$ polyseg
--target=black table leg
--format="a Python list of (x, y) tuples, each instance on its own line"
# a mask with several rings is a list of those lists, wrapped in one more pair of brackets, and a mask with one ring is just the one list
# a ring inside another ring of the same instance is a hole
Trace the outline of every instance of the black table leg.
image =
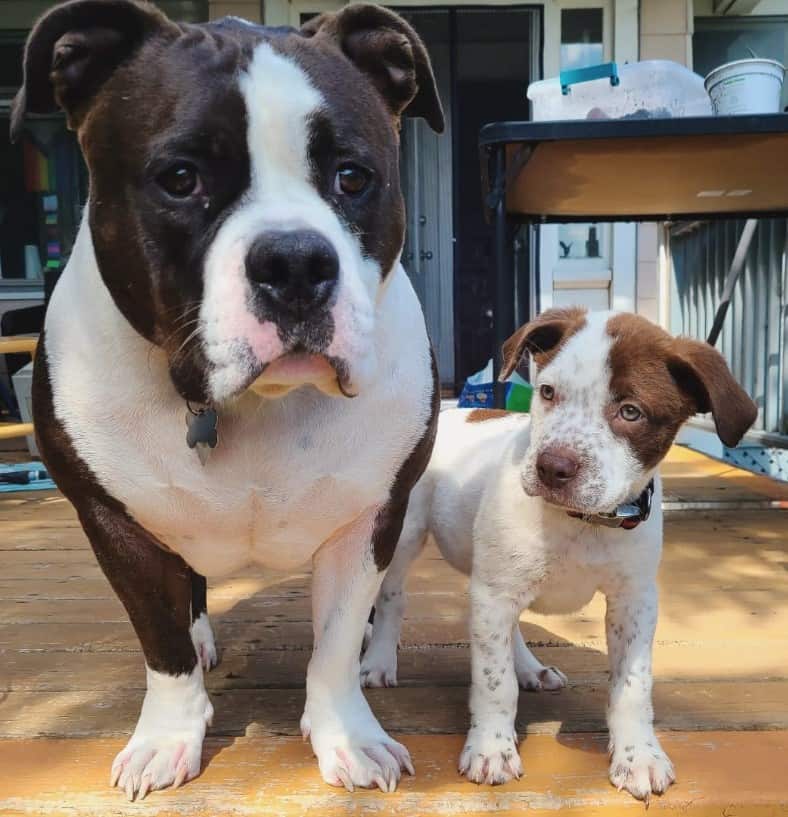
[(514, 331), (514, 302), (515, 298), (514, 283), (514, 272), (511, 256), (511, 238), (506, 209), (506, 157), (505, 146), (496, 146), (494, 158), (494, 168), (495, 178), (491, 189), (496, 191), (498, 199), (495, 204), (495, 232), (494, 243), (495, 295), (493, 320), (494, 334), (493, 369), (495, 406), (500, 409), (505, 407), (506, 388), (504, 383), (498, 383), (497, 379), (500, 371), (502, 346)]

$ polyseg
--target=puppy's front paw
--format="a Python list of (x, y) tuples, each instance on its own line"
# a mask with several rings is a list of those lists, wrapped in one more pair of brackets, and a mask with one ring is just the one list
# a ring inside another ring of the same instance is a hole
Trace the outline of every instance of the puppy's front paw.
[(517, 669), (517, 676), (520, 687), (528, 691), (557, 691), (566, 687), (567, 683), (567, 679), (566, 675), (554, 666), (549, 666), (537, 671), (523, 670)]
[(639, 744), (616, 744), (612, 753), (609, 776), (612, 784), (620, 790), (625, 789), (637, 799), (648, 802), (652, 793), (663, 794), (676, 779), (672, 763), (660, 746), (655, 737), (646, 742)]
[(481, 784), (499, 785), (521, 777), (523, 772), (515, 735), (510, 731), (506, 733), (473, 728), (469, 731), (458, 765), (459, 772), (473, 782)]

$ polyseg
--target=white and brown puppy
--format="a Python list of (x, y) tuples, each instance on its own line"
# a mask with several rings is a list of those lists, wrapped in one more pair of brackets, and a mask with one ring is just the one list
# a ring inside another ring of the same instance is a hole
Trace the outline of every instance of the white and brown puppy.
[(722, 356), (706, 343), (672, 337), (640, 316), (569, 309), (548, 311), (519, 330), (505, 345), (503, 377), (507, 377), (527, 350), (538, 370), (531, 415), (461, 410), (443, 411), (432, 461), (413, 493), (400, 543), (377, 600), (372, 637), (362, 663), (362, 678), (369, 687), (396, 683), (396, 650), (404, 607), (403, 584), (408, 568), (430, 531), (448, 562), (471, 576), (471, 645), (472, 655), (471, 726), (459, 763), (460, 771), (475, 783), (503, 783), (522, 774), (515, 730), (518, 687), (557, 689), (566, 683), (561, 671), (543, 666), (526, 648), (517, 621), (525, 607), (543, 613), (575, 612), (600, 590), (607, 599), (606, 626), (610, 673), (608, 714), (611, 782), (642, 799), (664, 791), (674, 779), (673, 768), (653, 731), (651, 652), (657, 617), (657, 572), (662, 546), (661, 486), (657, 469), (684, 420), (696, 412), (712, 412), (720, 438), (734, 446), (756, 418), (756, 407), (732, 377)]
[[(314, 644), (303, 724), (328, 784), (394, 789), (410, 755), (383, 731), (360, 690), (358, 663), (364, 625), (399, 535), (410, 491), (429, 459), (437, 412), (437, 382), (421, 308), (399, 261), (404, 235), (404, 208), (398, 176), (398, 136), (401, 115), (423, 116), (438, 131), (444, 121), (426, 51), (411, 27), (381, 7), (358, 5), (313, 20), (302, 29), (269, 29), (231, 18), (206, 25), (177, 25), (148, 3), (131, 0), (75, 0), (55, 7), (36, 24), (26, 48), (24, 85), (15, 102), (11, 132), (20, 135), (25, 114), (63, 109), (80, 142), (90, 173), (90, 200), (68, 265), (54, 290), (34, 371), (35, 424), (44, 458), (59, 487), (74, 505), (99, 561), (140, 637), (147, 666), (147, 690), (136, 731), (112, 766), (111, 780), (133, 797), (190, 779), (200, 771), (202, 742), (213, 712), (202, 679), (217, 655), (205, 611), (205, 581), (254, 563), (287, 570), (312, 559)], [(205, 466), (186, 442), (188, 416), (191, 442), (203, 453), (216, 445)]]

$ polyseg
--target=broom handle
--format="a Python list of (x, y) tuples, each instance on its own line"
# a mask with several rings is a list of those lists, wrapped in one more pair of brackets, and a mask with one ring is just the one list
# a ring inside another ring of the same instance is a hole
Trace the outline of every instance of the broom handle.
[(748, 219), (741, 234), (733, 260), (724, 287), (720, 304), (715, 315), (713, 324), (707, 339), (707, 343), (712, 346), (716, 345), (724, 323), (736, 283), (742, 271), (757, 224), (757, 219)]

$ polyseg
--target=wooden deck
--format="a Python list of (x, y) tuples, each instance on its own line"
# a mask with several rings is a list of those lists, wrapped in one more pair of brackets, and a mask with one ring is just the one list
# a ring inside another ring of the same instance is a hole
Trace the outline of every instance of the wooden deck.
[[(539, 657), (564, 669), (571, 686), (559, 694), (521, 693), (518, 724), (526, 776), (518, 783), (494, 789), (467, 784), (454, 770), (467, 720), (468, 655), (465, 582), (428, 549), (410, 579), (411, 600), (400, 656), (400, 688), (368, 692), (383, 725), (410, 746), (418, 772), (391, 795), (363, 791), (350, 795), (322, 784), (308, 746), (297, 736), (310, 643), (308, 576), (250, 572), (214, 584), (208, 601), (224, 660), (207, 680), (217, 714), (205, 750), (202, 777), (175, 792), (156, 793), (133, 805), (107, 786), (111, 760), (135, 725), (144, 686), (143, 663), (133, 631), (95, 561), (69, 505), (55, 493), (0, 494), (0, 815), (307, 815), (412, 815), (553, 814), (562, 808), (582, 817), (634, 813), (644, 807), (607, 784), (604, 726), (606, 663), (601, 599), (572, 616), (523, 615), (523, 632)], [(665, 556), (661, 576), (661, 613), (655, 652), (655, 703), (658, 727), (677, 768), (679, 782), (650, 808), (663, 814), (788, 816), (788, 513), (766, 506), (788, 502), (786, 487), (676, 448), (665, 468), (668, 500), (713, 502), (713, 509), (672, 512), (667, 516)]]

